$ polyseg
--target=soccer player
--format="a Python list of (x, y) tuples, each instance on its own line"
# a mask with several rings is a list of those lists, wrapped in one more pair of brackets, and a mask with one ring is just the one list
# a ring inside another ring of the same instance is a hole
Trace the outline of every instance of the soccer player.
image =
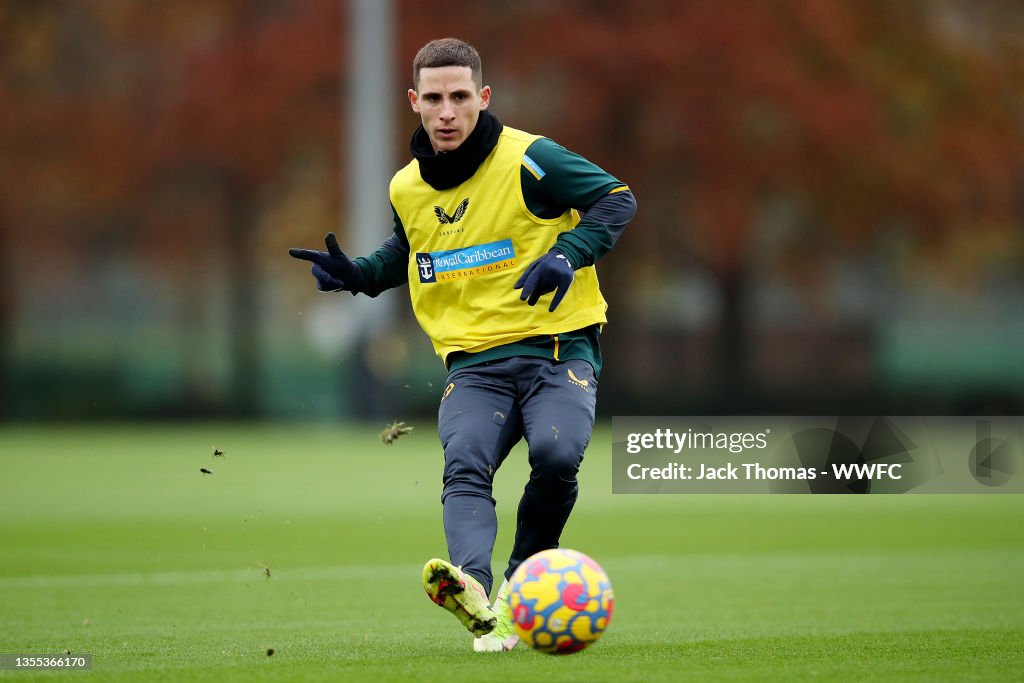
[[(414, 314), (450, 373), (440, 400), (438, 428), (445, 456), (441, 501), (450, 562), (432, 558), (423, 569), (424, 588), (433, 601), (454, 614), (475, 635), (475, 651), (509, 651), (517, 642), (506, 596), (509, 577), (522, 561), (540, 550), (555, 548), (578, 495), (577, 474), (592, 432), (601, 359), (599, 336), (607, 308), (593, 264), (613, 247), (636, 208), (630, 188), (597, 166), (546, 138), (508, 127), (488, 111), (492, 88), (483, 85), (480, 55), (471, 45), (454, 38), (430, 41), (415, 56), (409, 102), (423, 123), (413, 135), (410, 147), (413, 160), (394, 175), (389, 188), (394, 217), (393, 232), (373, 254), (350, 261), (331, 232), (326, 236), (326, 251), (290, 249), (290, 256), (312, 262), (312, 273), (321, 292), (347, 291), (372, 296), (408, 282)], [(488, 597), (492, 587), (491, 559), (497, 528), (492, 478), (514, 445), (524, 437), (528, 444), (531, 473), (519, 504), (514, 545), (492, 608)]]

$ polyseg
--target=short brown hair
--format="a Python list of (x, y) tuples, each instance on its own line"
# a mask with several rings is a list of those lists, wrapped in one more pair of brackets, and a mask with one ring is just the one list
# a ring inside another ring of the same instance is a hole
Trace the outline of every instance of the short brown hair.
[(472, 76), (478, 89), (483, 88), (481, 59), (478, 52), (472, 45), (455, 38), (443, 38), (430, 41), (419, 50), (413, 62), (413, 73), (414, 89), (418, 90), (419, 77), (421, 69), (449, 66), (463, 66), (471, 68)]

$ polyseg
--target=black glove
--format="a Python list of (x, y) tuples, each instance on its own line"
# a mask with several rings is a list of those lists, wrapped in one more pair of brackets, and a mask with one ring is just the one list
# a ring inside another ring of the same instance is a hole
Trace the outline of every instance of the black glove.
[(318, 289), (322, 292), (347, 291), (355, 293), (359, 291), (362, 284), (363, 276), (361, 269), (349, 259), (339, 247), (335, 234), (331, 232), (326, 235), (325, 240), (327, 252), (295, 248), (289, 249), (289, 255), (298, 259), (312, 262), (312, 273), (317, 282)]
[(542, 295), (556, 291), (549, 307), (549, 312), (553, 312), (561, 302), (574, 279), (575, 271), (565, 256), (556, 250), (552, 249), (542, 257), (531, 263), (514, 285), (514, 289), (522, 289), (521, 300), (527, 301), (530, 306), (534, 306)]

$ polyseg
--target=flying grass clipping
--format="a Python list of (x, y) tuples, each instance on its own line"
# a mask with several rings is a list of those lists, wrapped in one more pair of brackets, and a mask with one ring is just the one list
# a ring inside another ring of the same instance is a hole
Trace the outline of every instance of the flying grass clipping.
[(403, 421), (396, 421), (379, 433), (379, 437), (382, 443), (386, 445), (390, 445), (396, 441), (400, 437), (413, 431), (413, 426), (406, 426)]

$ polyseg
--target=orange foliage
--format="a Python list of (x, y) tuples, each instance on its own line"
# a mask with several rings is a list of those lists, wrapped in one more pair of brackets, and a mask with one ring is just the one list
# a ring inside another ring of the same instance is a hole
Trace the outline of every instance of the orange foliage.
[[(733, 270), (743, 258), (752, 221), (764, 201), (780, 194), (798, 199), (821, 225), (849, 243), (862, 241), (890, 220), (902, 220), (923, 231), (959, 228), (982, 221), (1008, 229), (1020, 218), (1014, 215), (1015, 180), (1024, 166), (1024, 128), (1020, 119), (1022, 72), (1008, 65), (1024, 63), (1019, 42), (955, 40), (938, 20), (970, 22), (980, 10), (964, 3), (872, 3), (826, 0), (820, 2), (744, 0), (733, 2), (650, 0), (634, 4), (594, 2), (560, 3), (531, 16), (533, 41), (521, 44), (515, 58), (521, 69), (537, 78), (553, 65), (569, 74), (560, 100), (538, 117), (599, 159), (615, 159), (614, 170), (629, 179), (640, 197), (655, 198), (661, 217), (672, 216), (679, 233), (696, 231), (705, 257), (720, 269)], [(655, 229), (647, 234), (648, 245), (671, 243), (673, 230)], [(1021, 11), (1004, 8), (1006, 13), (1021, 21)], [(1000, 16), (987, 18), (998, 32)]]

